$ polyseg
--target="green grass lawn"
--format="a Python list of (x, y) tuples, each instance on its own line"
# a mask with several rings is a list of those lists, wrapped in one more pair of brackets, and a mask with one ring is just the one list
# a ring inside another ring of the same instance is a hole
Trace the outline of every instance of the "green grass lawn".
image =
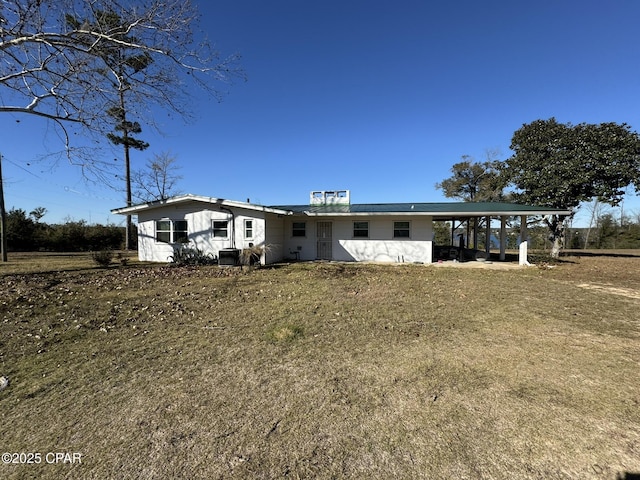
[[(508, 270), (438, 268), (422, 265), (298, 264), (244, 271), (214, 267), (180, 268), (134, 264), (106, 269), (71, 262), (69, 268), (30, 267), (27, 257), (0, 271), (0, 372), (11, 384), (0, 393), (0, 452), (41, 452), (41, 464), (0, 464), (0, 478), (453, 478), (610, 479), (640, 471), (640, 257), (573, 257), (551, 269), (527, 268)], [(47, 452), (81, 453), (81, 462), (54, 464), (44, 460)]]

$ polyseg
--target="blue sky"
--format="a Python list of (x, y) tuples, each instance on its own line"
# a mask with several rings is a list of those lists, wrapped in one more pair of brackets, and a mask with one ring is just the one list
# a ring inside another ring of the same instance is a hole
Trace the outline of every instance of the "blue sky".
[[(217, 2), (199, 0), (203, 28), (223, 54), (240, 53), (248, 81), (235, 81), (221, 103), (194, 92), (195, 122), (163, 124), (164, 136), (146, 128), (140, 137), (152, 144), (146, 152), (133, 152), (134, 169), (156, 154), (171, 151), (182, 168), (181, 192), (269, 204), (305, 203), (312, 189), (351, 189), (352, 202), (448, 202), (434, 184), (450, 176), (450, 168), (465, 154), (484, 161), (486, 149), (498, 149), (503, 159), (510, 155), (509, 144), (514, 131), (533, 120), (554, 117), (561, 122), (619, 122), (640, 131), (640, 29), (640, 2), (629, 0), (601, 0), (477, 1), (440, 2), (412, 1), (388, 2), (365, 0), (309, 2), (274, 0), (229, 0)], [(60, 161), (55, 167), (36, 158), (60, 148), (45, 121), (3, 114), (0, 123), (6, 206), (29, 210), (42, 205), (49, 211), (43, 220), (52, 223), (68, 218), (96, 223), (123, 223), (123, 219), (108, 212), (125, 204), (123, 192), (84, 183), (79, 170)], [(640, 212), (640, 199), (630, 190), (624, 210)]]

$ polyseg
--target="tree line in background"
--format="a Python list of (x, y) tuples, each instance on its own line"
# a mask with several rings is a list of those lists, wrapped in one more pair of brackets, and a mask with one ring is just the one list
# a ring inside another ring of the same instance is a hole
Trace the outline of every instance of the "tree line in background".
[(60, 224), (48, 224), (41, 221), (47, 210), (42, 207), (38, 207), (28, 214), (25, 210), (13, 208), (7, 212), (7, 242), (9, 251), (58, 251), (63, 252), (117, 250), (123, 248), (125, 239), (125, 228), (117, 225), (103, 225), (97, 224), (91, 225), (83, 220), (76, 221), (70, 220)]

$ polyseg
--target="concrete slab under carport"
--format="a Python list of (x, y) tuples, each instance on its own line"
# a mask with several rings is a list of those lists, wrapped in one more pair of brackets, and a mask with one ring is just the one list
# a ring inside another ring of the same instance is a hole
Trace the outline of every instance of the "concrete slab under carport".
[(505, 270), (520, 269), (525, 267), (516, 261), (490, 261), (468, 261), (464, 262), (448, 261), (438, 261), (427, 265), (439, 268), (455, 268), (478, 269)]

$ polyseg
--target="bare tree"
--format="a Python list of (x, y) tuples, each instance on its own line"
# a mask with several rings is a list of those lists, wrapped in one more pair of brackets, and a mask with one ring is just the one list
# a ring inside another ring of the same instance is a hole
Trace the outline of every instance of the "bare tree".
[[(117, 93), (117, 104), (107, 107), (106, 112), (115, 124), (115, 132), (106, 133), (107, 138), (115, 145), (121, 145), (123, 149), (125, 176), (126, 206), (132, 206), (131, 167), (131, 150), (145, 150), (149, 144), (133, 136), (142, 132), (139, 122), (130, 120), (130, 108), (129, 95), (134, 91), (130, 88), (136, 78), (142, 78), (141, 72), (153, 63), (153, 58), (146, 52), (140, 53), (126, 45), (138, 41), (125, 26), (123, 20), (116, 12), (108, 10), (96, 10), (91, 13), (95, 16), (90, 19), (77, 18), (71, 15), (66, 16), (67, 23), (75, 28), (88, 28), (101, 31), (116, 32), (113, 38), (99, 47), (99, 54), (106, 66), (104, 73), (107, 86)], [(131, 215), (126, 215), (125, 249), (130, 250), (133, 228)], [(87, 44), (91, 44), (94, 40), (90, 37), (86, 37)]]
[(177, 172), (181, 169), (177, 164), (177, 158), (168, 152), (163, 152), (148, 160), (144, 169), (132, 172), (132, 179), (135, 191), (134, 195), (139, 201), (146, 202), (166, 199), (178, 194), (177, 185), (182, 178)]
[[(102, 136), (113, 127), (113, 122), (105, 113), (106, 108), (120, 104), (119, 97), (122, 89), (113, 88), (114, 84), (125, 87), (137, 117), (154, 126), (153, 118), (143, 113), (155, 106), (189, 119), (192, 111), (184, 105), (194, 84), (218, 99), (222, 94), (217, 85), (243, 73), (237, 65), (238, 55), (222, 58), (197, 31), (198, 13), (190, 0), (15, 0), (0, 2), (0, 96), (2, 100), (0, 111), (35, 115), (54, 121), (58, 127), (71, 158), (78, 159), (69, 130), (74, 123)], [(144, 57), (145, 68), (130, 68), (135, 60), (139, 64)], [(98, 160), (94, 160), (85, 167), (95, 167)], [(117, 56), (114, 51), (127, 52)]]
[(590, 218), (589, 225), (586, 232), (585, 238), (584, 249), (586, 250), (588, 246), (590, 235), (593, 228), (599, 225), (601, 218), (606, 215), (610, 214), (610, 206), (602, 202), (597, 198), (591, 202), (586, 205), (586, 209), (590, 214)]
[[(128, 111), (145, 123), (158, 128), (151, 115), (159, 109), (167, 110), (185, 119), (191, 119), (191, 110), (187, 101), (194, 85), (218, 99), (223, 95), (218, 86), (243, 73), (237, 65), (238, 55), (222, 58), (198, 31), (198, 12), (190, 0), (14, 0), (0, 2), (0, 112), (33, 115), (53, 122), (64, 146), (61, 150), (72, 164), (80, 166), (85, 177), (110, 184), (115, 163), (93, 150), (113, 127), (113, 120), (105, 112), (107, 108), (120, 104), (121, 94), (126, 88)], [(130, 68), (134, 59), (145, 59), (145, 68)], [(119, 49), (127, 55), (105, 54)]]

